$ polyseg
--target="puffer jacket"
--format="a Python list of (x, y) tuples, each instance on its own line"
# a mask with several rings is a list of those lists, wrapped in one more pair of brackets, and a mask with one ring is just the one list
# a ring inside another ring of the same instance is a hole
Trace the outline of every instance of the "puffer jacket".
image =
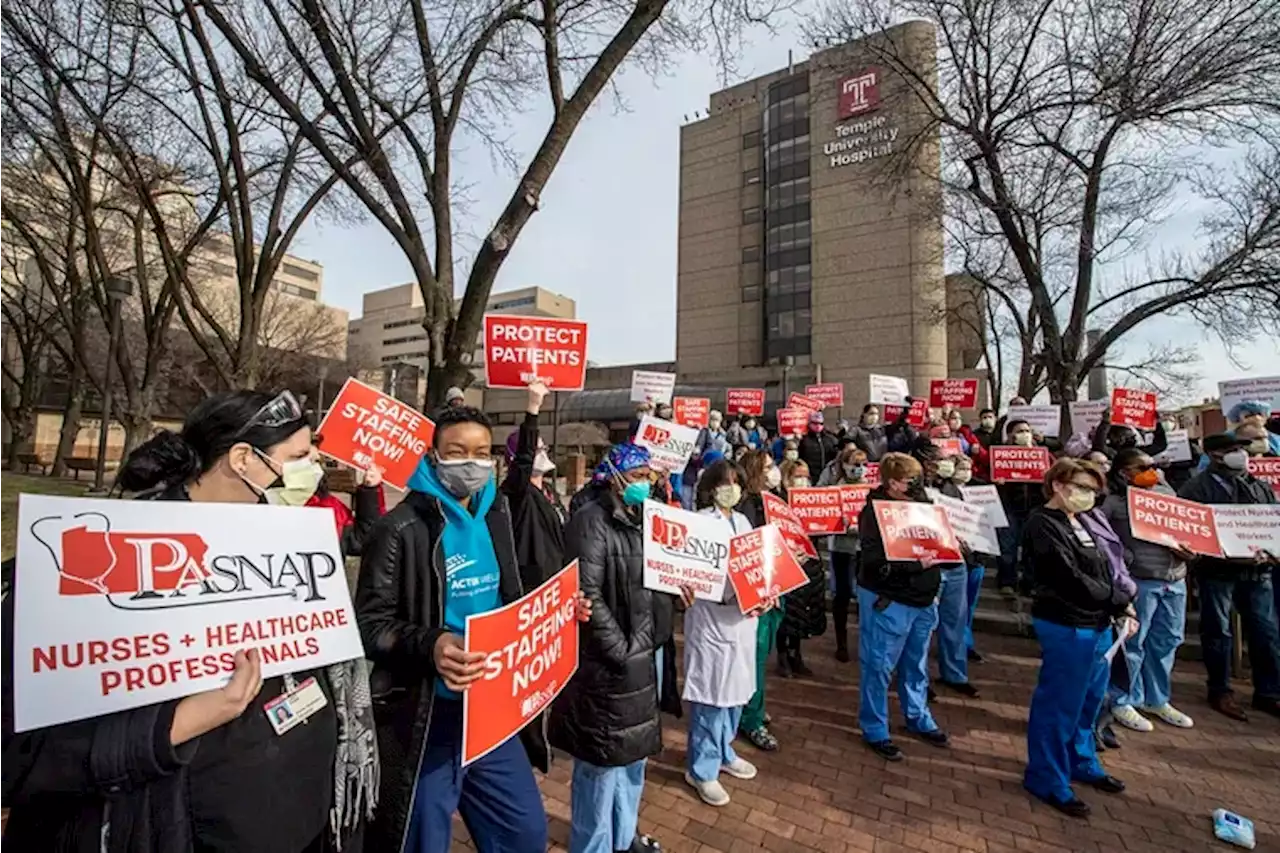
[[(1125, 549), (1125, 562), (1130, 576), (1139, 580), (1150, 580), (1175, 583), (1187, 577), (1187, 564), (1172, 550), (1158, 544), (1138, 539), (1132, 535), (1127, 495), (1130, 486), (1113, 476), (1109, 485), (1109, 493), (1102, 506), (1102, 511), (1112, 528), (1122, 541)], [(1169, 496), (1176, 494), (1169, 486), (1157, 485), (1150, 491)]]
[(801, 639), (821, 636), (825, 631), (827, 622), (826, 611), (826, 596), (827, 586), (824, 562), (820, 558), (804, 560), (802, 567), (809, 580), (806, 584), (784, 595), (784, 615), (778, 630), (780, 636)]
[(612, 494), (583, 507), (571, 520), (566, 535), (566, 559), (578, 559), (582, 590), (592, 603), (591, 621), (579, 633), (579, 669), (555, 701), (551, 710), (550, 743), (581, 760), (599, 766), (623, 766), (659, 753), (662, 748), (655, 651), (660, 644), (654, 598), (662, 595), (644, 588), (642, 525), (629, 516)]

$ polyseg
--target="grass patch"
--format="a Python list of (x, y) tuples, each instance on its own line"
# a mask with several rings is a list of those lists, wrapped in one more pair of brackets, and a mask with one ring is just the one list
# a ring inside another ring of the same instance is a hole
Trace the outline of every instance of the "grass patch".
[(0, 479), (0, 559), (7, 559), (13, 556), (16, 548), (16, 537), (18, 517), (18, 496), (22, 493), (29, 493), (68, 496), (83, 496), (89, 486), (87, 483), (37, 476), (5, 472)]

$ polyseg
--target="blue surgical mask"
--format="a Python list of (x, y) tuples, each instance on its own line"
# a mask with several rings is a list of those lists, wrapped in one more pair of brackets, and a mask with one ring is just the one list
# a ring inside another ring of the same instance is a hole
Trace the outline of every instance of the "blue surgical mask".
[(650, 495), (650, 484), (646, 481), (627, 483), (623, 491), (622, 498), (624, 505), (631, 507), (640, 506)]

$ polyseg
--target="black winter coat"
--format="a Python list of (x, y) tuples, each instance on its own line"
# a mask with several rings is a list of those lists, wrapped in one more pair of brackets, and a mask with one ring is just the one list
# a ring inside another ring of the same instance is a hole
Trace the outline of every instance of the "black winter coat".
[(874, 501), (893, 500), (882, 485), (869, 493), (867, 502), (858, 519), (858, 531), (861, 547), (858, 575), (859, 585), (892, 601), (919, 608), (929, 606), (937, 596), (941, 582), (941, 568), (937, 565), (926, 568), (918, 561), (887, 561), (883, 541), (873, 506)]
[(561, 504), (531, 482), (538, 441), (538, 415), (527, 413), (518, 433), (516, 456), (501, 487), (510, 505), (517, 563), (523, 587), (532, 591), (564, 567), (564, 523), (566, 515)]
[(1109, 563), (1099, 548), (1081, 542), (1067, 515), (1063, 511), (1043, 506), (1029, 516), (1022, 530), (1021, 543), (1023, 562), (1030, 574), (1033, 617), (1069, 627), (1102, 628), (1124, 611), (1131, 598), (1114, 580)]
[[(825, 631), (827, 622), (826, 611), (827, 581), (823, 562), (820, 558), (804, 560), (802, 567), (809, 579), (806, 584), (787, 593), (783, 598), (783, 618), (778, 628), (778, 636), (795, 639), (803, 639), (821, 636)], [(764, 524), (763, 501), (759, 495), (751, 495), (741, 503), (753, 500), (758, 508), (753, 507), (753, 513), (744, 513), (755, 528)]]
[(839, 443), (836, 437), (830, 433), (824, 430), (817, 432), (809, 431), (801, 439), (798, 446), (799, 458), (805, 462), (810, 472), (810, 476), (814, 482), (830, 462), (835, 459), (839, 451)]
[[(1177, 492), (1181, 498), (1201, 503), (1216, 504), (1275, 504), (1278, 500), (1269, 485), (1244, 472), (1236, 472), (1212, 462), (1207, 469), (1194, 477)], [(1200, 578), (1226, 580), (1257, 581), (1280, 566), (1272, 563), (1258, 563), (1248, 560), (1200, 556), (1192, 564), (1192, 571)]]
[(551, 743), (576, 758), (598, 766), (622, 766), (659, 753), (662, 748), (655, 651), (660, 645), (655, 617), (655, 594), (644, 587), (642, 524), (630, 517), (612, 495), (586, 505), (572, 518), (567, 531), (567, 558), (578, 559), (582, 590), (592, 603), (591, 621), (580, 631), (579, 670), (552, 705), (550, 733)]
[[(444, 556), (441, 541), (445, 520), (436, 498), (411, 490), (401, 503), (379, 521), (365, 543), (355, 595), (355, 611), (366, 653), (374, 668), (371, 680), (381, 768), (380, 800), (368, 834), (368, 849), (385, 853), (401, 852), (435, 697), (436, 668), (433, 649), (444, 628)], [(511, 603), (523, 595), (516, 559), (508, 501), (500, 493), (485, 517), (500, 570), (499, 588), (503, 603)], [(545, 715), (541, 715), (520, 733), (532, 764), (546, 772), (550, 758), (544, 731)]]

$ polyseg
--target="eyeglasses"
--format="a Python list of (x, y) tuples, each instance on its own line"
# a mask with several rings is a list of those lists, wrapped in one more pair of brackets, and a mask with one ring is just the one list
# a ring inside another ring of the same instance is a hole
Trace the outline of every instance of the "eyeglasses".
[(258, 410), (237, 433), (237, 437), (243, 436), (253, 428), (261, 426), (269, 428), (276, 428), (302, 419), (303, 413), (301, 405), (291, 391), (285, 389)]

